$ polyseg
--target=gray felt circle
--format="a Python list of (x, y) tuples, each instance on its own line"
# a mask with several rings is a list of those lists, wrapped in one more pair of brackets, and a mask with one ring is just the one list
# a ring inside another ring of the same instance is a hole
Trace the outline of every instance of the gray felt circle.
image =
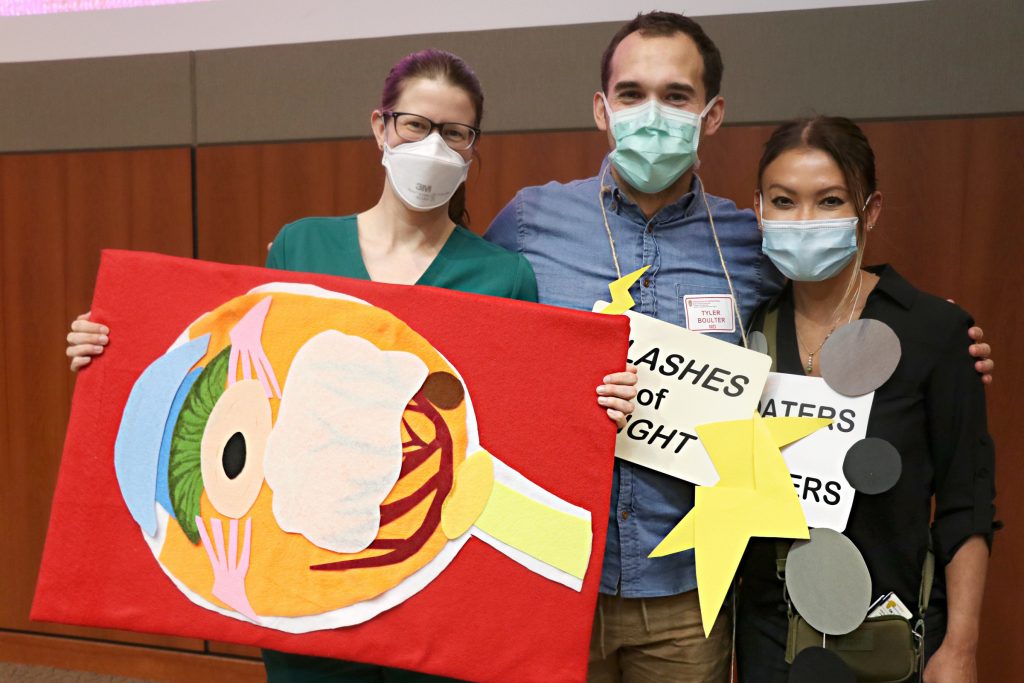
[(863, 319), (844, 325), (831, 334), (821, 349), (820, 358), (821, 373), (826, 382), (834, 391), (847, 396), (858, 396), (874, 391), (887, 381), (898, 365), (901, 355), (901, 346), (898, 337), (888, 325), (877, 320)]
[(753, 331), (748, 337), (748, 344), (750, 350), (763, 354), (768, 355), (768, 344), (767, 339), (763, 332), (759, 331)]
[(791, 665), (788, 679), (789, 683), (820, 683), (825, 680), (831, 683), (858, 683), (855, 674), (839, 655), (829, 650), (819, 647), (809, 647), (799, 652)]
[(896, 484), (902, 474), (902, 459), (897, 449), (884, 439), (874, 438), (866, 438), (857, 442), (848, 450), (843, 463), (843, 472), (846, 479), (855, 490), (861, 493), (874, 495), (887, 491)]
[(796, 541), (789, 551), (785, 568), (786, 587), (795, 608), (813, 628), (828, 635), (843, 635), (857, 628), (865, 619), (871, 596), (871, 579), (863, 557), (850, 539), (830, 528), (810, 529), (810, 541)]

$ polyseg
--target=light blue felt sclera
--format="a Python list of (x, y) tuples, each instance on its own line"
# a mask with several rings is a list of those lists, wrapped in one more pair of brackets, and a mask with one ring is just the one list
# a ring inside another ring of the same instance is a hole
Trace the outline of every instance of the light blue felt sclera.
[(169, 492), (168, 471), (171, 442), (178, 417), (184, 402), (192, 386), (204, 369), (200, 367), (195, 369), (184, 378), (175, 395), (165, 425), (160, 448), (156, 484), (156, 500), (172, 517), (176, 518), (170, 498)]
[(157, 529), (155, 503), (160, 451), (164, 430), (177, 391), (192, 368), (207, 352), (211, 335), (204, 335), (168, 352), (150, 364), (134, 384), (125, 406), (114, 450), (114, 464), (119, 487), (131, 515), (147, 535), (155, 536)]

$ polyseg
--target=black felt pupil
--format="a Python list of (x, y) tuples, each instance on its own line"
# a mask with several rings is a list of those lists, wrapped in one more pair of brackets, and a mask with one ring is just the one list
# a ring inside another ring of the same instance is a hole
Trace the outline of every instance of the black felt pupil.
[(245, 438), (242, 433), (236, 431), (230, 438), (224, 447), (222, 458), (222, 465), (226, 476), (230, 479), (235, 479), (241, 473), (245, 466), (246, 462), (246, 447)]

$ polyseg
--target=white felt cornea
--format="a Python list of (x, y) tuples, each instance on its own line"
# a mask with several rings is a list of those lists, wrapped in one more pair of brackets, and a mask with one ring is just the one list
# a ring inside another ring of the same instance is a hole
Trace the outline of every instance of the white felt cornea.
[(365, 339), (330, 329), (311, 338), (297, 352), (288, 373), (275, 426), (268, 438), (264, 465), (267, 483), (273, 492), (272, 511), (282, 530), (300, 534), (318, 546), (341, 554), (364, 550), (377, 535), (380, 521), (379, 507), (398, 480), (402, 462), (401, 418), (406, 406), (422, 385), (429, 371), (419, 357), (403, 351), (382, 351)]

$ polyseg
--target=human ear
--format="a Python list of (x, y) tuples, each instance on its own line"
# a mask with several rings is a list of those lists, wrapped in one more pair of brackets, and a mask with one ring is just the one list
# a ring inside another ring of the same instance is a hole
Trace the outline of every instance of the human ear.
[(873, 229), (878, 222), (881, 213), (883, 200), (881, 192), (875, 191), (868, 199), (867, 206), (865, 211), (867, 222), (867, 231)]
[(607, 114), (604, 93), (599, 91), (594, 94), (593, 101), (593, 114), (595, 123), (599, 131), (607, 131), (609, 127), (608, 125)]
[(386, 122), (382, 113), (378, 110), (374, 110), (371, 115), (370, 124), (371, 122), (371, 129), (377, 142), (378, 148), (382, 150), (386, 140)]
[(725, 101), (723, 96), (719, 95), (714, 103), (706, 114), (702, 129), (703, 134), (709, 136), (715, 134), (722, 124), (725, 116)]

